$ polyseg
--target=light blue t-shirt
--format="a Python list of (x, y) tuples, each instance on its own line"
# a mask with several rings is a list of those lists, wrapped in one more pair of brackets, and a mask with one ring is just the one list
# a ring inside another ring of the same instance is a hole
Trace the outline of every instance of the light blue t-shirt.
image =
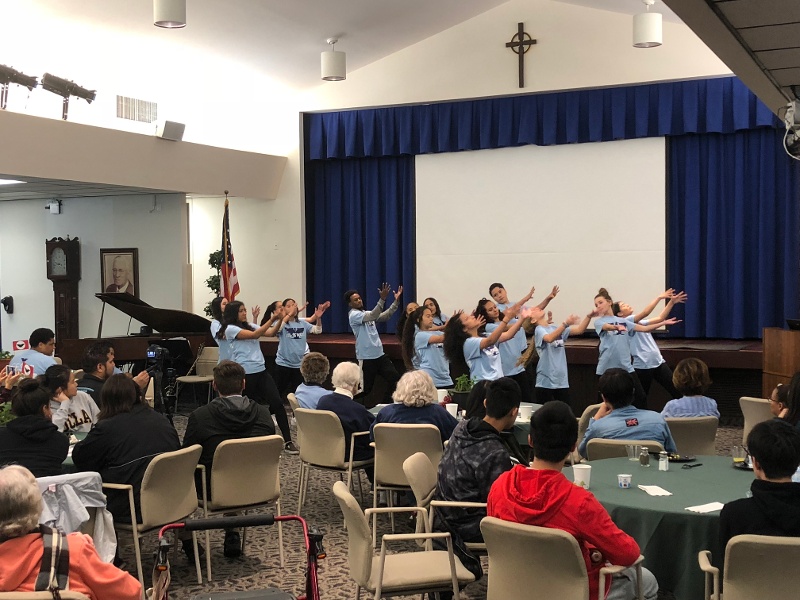
[[(665, 362), (655, 341), (650, 332), (635, 332), (630, 341), (630, 349), (633, 360), (633, 367), (636, 369), (652, 369), (658, 367)], [(646, 320), (639, 321), (641, 325), (648, 325), (650, 321)], [(628, 320), (633, 320), (633, 317), (628, 317)]]
[(434, 316), (433, 319), (433, 324), (436, 326), (443, 326), (449, 318), (446, 314), (440, 312), (440, 316)]
[(356, 339), (355, 350), (357, 359), (360, 360), (380, 358), (384, 353), (382, 343), (376, 325), (375, 321), (364, 322), (363, 319), (367, 311), (351, 309), (348, 314), (348, 321)]
[(415, 351), (419, 361), (417, 368), (426, 372), (430, 375), (433, 380), (436, 387), (440, 388), (453, 385), (449, 372), (449, 364), (444, 355), (443, 347), (443, 343), (430, 343), (430, 338), (436, 336), (441, 337), (441, 332), (427, 331), (417, 331), (415, 335), (414, 342)]
[(580, 456), (586, 456), (586, 447), (589, 440), (597, 438), (627, 440), (653, 440), (661, 443), (667, 452), (678, 453), (674, 440), (663, 416), (653, 411), (638, 409), (632, 406), (628, 406), (620, 409), (615, 409), (609, 414), (597, 420), (591, 420), (579, 447)]
[(558, 329), (559, 325), (549, 325), (545, 326), (537, 326), (534, 333), (536, 350), (539, 357), (537, 368), (536, 387), (548, 389), (562, 389), (569, 388), (567, 362), (565, 348), (565, 343), (570, 333), (570, 327), (566, 328), (560, 337), (549, 343), (544, 341), (544, 337)]
[(323, 396), (331, 393), (330, 391), (318, 385), (307, 385), (303, 383), (299, 385), (294, 393), (297, 401), (301, 408), (310, 409), (316, 409), (320, 398)]
[(483, 349), (479, 348), (482, 338), (478, 337), (470, 337), (464, 342), (463, 353), (470, 370), (470, 378), (474, 380), (495, 380), (503, 377), (503, 372), (501, 359), (499, 350), (496, 345), (491, 345)]
[(307, 333), (315, 326), (304, 320), (294, 320), (285, 323), (277, 334), (279, 342), (275, 361), (277, 365), (292, 368), (299, 369), (303, 356), (310, 352), (307, 341)]
[[(525, 336), (524, 331), (520, 328), (513, 338), (505, 342), (497, 344), (500, 353), (502, 368), (504, 376), (510, 376), (515, 375), (524, 371), (524, 366), (516, 364), (527, 345), (525, 342), (521, 351), (519, 341), (519, 334), (522, 333), (522, 339), (525, 340)], [(498, 322), (486, 323), (485, 330), (487, 335), (491, 334), (498, 326)]]
[(230, 342), (226, 339), (218, 339), (217, 336), (222, 323), (215, 319), (211, 321), (210, 330), (212, 337), (219, 348), (219, 363), (223, 360), (231, 360), (231, 353)]
[[(229, 341), (231, 350), (231, 360), (241, 365), (247, 374), (252, 374), (259, 373), (265, 370), (265, 363), (258, 339), (236, 339), (236, 335), (243, 329), (235, 325), (228, 325), (225, 331), (225, 337)], [(255, 329), (257, 328), (254, 323), (250, 325)]]
[(9, 364), (10, 367), (22, 368), (23, 361), (28, 365), (33, 367), (34, 371), (33, 377), (37, 377), (44, 374), (47, 369), (51, 366), (58, 364), (53, 356), (46, 355), (33, 349), (29, 349), (15, 353)]
[[(600, 339), (598, 364), (596, 374), (601, 375), (611, 368), (621, 368), (632, 373), (634, 369), (631, 363), (630, 338), (635, 334), (634, 321), (614, 316), (604, 316), (595, 319), (595, 328)], [(605, 331), (601, 328), (606, 324), (618, 324), (626, 326), (626, 331)]]

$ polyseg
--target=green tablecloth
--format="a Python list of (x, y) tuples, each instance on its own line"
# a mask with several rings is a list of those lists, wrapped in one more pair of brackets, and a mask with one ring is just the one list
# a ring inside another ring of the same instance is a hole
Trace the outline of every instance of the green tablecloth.
[[(703, 465), (687, 470), (681, 468), (681, 464), (671, 463), (669, 472), (658, 471), (657, 460), (652, 460), (649, 468), (640, 467), (638, 463), (624, 457), (590, 462), (592, 469), (590, 490), (609, 512), (616, 525), (636, 539), (645, 558), (644, 565), (654, 573), (662, 589), (673, 592), (677, 600), (698, 600), (703, 597), (704, 579), (697, 561), (697, 553), (701, 550), (711, 550), (716, 565), (722, 565), (723, 550), (719, 545), (719, 512), (700, 514), (684, 510), (688, 507), (717, 501), (723, 503), (745, 497), (753, 478), (753, 473), (734, 469), (730, 457), (702, 456), (696, 460)], [(671, 492), (673, 496), (653, 497), (638, 489), (636, 485), (657, 485)], [(616, 476), (621, 473), (632, 473), (632, 488), (619, 489)], [(563, 472), (572, 480), (572, 469), (567, 466)]]

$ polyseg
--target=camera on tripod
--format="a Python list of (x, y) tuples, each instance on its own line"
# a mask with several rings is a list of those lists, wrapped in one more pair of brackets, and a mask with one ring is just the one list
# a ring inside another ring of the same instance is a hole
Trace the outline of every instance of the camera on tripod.
[(146, 366), (147, 371), (152, 377), (156, 372), (163, 373), (165, 363), (170, 357), (168, 350), (156, 344), (152, 344), (147, 347), (146, 354), (147, 357)]

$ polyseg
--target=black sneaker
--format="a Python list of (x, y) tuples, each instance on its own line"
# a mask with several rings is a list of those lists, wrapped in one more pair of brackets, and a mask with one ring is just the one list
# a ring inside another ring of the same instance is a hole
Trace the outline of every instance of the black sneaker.
[(233, 558), (241, 556), (242, 553), (241, 540), (239, 532), (234, 530), (225, 531), (224, 548), (224, 557)]
[(299, 450), (294, 443), (290, 440), (285, 443), (284, 447), (284, 451), (286, 454), (295, 455), (299, 454)]
[[(182, 544), (182, 549), (190, 563), (194, 563), (195, 561), (194, 551), (193, 544), (191, 539), (184, 539), (186, 540), (181, 540)], [(205, 555), (205, 551), (203, 546), (198, 543), (198, 553), (201, 560)]]

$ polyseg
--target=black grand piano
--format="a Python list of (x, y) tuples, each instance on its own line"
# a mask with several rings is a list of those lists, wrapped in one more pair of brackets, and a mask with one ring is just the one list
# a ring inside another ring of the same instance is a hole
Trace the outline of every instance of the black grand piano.
[[(145, 361), (147, 347), (152, 344), (157, 344), (169, 350), (179, 374), (184, 374), (193, 363), (200, 345), (215, 345), (209, 331), (210, 321), (203, 317), (180, 310), (156, 308), (131, 295), (122, 293), (98, 293), (94, 295), (103, 303), (97, 338), (91, 338), (58, 340), (56, 354), (62, 359), (63, 363), (75, 369), (80, 368), (85, 348), (99, 339), (109, 340), (113, 344), (116, 363)], [(151, 333), (123, 336), (102, 337), (103, 317), (106, 304), (117, 309), (151, 329)]]

